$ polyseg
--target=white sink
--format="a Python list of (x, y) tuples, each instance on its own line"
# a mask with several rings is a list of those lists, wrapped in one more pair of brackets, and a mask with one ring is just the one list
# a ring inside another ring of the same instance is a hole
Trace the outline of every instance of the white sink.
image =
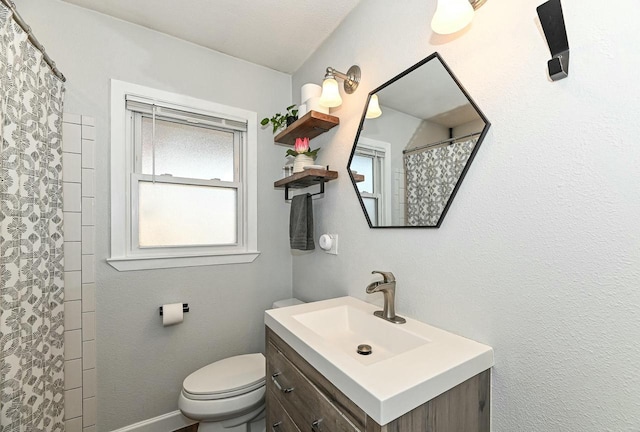
[[(490, 347), (409, 318), (405, 324), (394, 324), (374, 316), (373, 312), (381, 308), (351, 297), (350, 296), (265, 311), (265, 324), (300, 354), (379, 424), (384, 425), (494, 365), (493, 351)], [(373, 352), (369, 355), (357, 354), (357, 347), (362, 344), (370, 345)]]
[[(429, 339), (416, 335), (402, 329), (400, 325), (387, 322), (351, 305), (344, 304), (338, 306), (292, 315), (293, 318), (318, 335), (323, 341), (353, 358), (364, 365), (368, 365), (391, 358), (395, 356), (429, 343)], [(363, 343), (371, 347), (371, 354), (366, 355), (358, 354), (357, 347)]]

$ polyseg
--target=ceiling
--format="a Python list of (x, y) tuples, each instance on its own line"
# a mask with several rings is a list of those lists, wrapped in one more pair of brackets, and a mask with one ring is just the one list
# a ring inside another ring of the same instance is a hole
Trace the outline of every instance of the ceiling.
[(425, 119), (448, 127), (452, 127), (479, 119), (478, 114), (442, 63), (436, 57), (432, 59), (389, 85), (378, 92), (380, 106), (388, 107), (420, 119)]
[(361, 0), (182, 0), (178, 2), (172, 0), (63, 0), (68, 2), (186, 40), (241, 59), (287, 73), (294, 73), (332, 32), (347, 15)]

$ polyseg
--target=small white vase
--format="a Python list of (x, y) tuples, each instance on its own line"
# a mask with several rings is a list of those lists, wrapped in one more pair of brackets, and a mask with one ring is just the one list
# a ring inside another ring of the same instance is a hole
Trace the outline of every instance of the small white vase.
[(304, 171), (304, 166), (314, 165), (314, 159), (311, 157), (307, 155), (302, 154), (298, 154), (294, 159), (293, 168), (293, 172), (295, 173)]

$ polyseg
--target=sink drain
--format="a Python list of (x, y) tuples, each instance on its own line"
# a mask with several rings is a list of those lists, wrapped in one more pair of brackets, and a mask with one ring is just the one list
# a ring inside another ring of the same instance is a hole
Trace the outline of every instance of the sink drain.
[(372, 348), (370, 345), (364, 344), (360, 344), (362, 345), (358, 345), (357, 349), (357, 353), (361, 355), (368, 355), (372, 354)]

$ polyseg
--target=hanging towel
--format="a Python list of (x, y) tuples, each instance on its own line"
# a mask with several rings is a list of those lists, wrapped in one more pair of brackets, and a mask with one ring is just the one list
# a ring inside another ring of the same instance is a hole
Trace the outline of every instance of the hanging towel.
[(307, 250), (315, 250), (314, 238), (313, 216), (312, 199), (311, 195), (307, 193), (299, 195), (293, 197), (291, 202), (290, 225), (290, 246), (292, 249)]

